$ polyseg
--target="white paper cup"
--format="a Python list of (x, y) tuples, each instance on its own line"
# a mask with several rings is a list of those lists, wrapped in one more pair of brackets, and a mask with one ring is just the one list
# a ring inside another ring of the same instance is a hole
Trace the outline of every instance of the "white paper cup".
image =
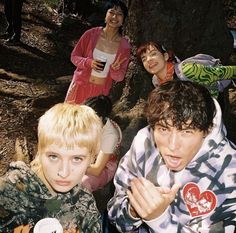
[(55, 218), (44, 218), (37, 222), (34, 228), (33, 233), (63, 233), (63, 229), (59, 221)]

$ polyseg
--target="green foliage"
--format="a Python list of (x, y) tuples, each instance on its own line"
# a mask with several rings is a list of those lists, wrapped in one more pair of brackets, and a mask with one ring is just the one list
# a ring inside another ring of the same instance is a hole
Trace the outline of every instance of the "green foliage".
[(59, 0), (44, 0), (45, 4), (46, 4), (50, 6), (54, 6), (59, 4)]

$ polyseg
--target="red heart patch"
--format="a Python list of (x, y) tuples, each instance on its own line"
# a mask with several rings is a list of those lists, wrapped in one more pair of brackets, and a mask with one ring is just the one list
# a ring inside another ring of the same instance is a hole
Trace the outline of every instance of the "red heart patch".
[(209, 213), (215, 209), (217, 200), (216, 197), (216, 196), (212, 191), (208, 190), (205, 191), (201, 193), (199, 188), (197, 184), (193, 183), (188, 183), (184, 186), (183, 191), (183, 197), (186, 205), (192, 217), (200, 216), (205, 215)]

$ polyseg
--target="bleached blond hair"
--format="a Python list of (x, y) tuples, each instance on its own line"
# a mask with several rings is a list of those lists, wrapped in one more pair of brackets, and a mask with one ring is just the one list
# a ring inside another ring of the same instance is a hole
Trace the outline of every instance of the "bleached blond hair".
[(97, 115), (93, 109), (87, 106), (83, 105), (63, 103), (60, 103), (55, 105), (47, 111), (40, 117), (38, 125), (38, 149), (37, 154), (35, 159), (32, 163), (32, 168), (36, 166), (39, 168), (40, 164), (40, 157), (48, 146), (54, 144), (59, 146), (64, 146), (70, 149), (77, 147), (83, 147), (87, 148), (91, 156), (95, 156), (98, 152), (100, 147), (100, 143), (102, 124), (101, 119)]

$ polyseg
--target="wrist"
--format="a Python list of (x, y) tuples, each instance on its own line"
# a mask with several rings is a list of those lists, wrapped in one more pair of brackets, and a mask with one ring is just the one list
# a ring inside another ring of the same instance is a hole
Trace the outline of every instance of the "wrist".
[(133, 207), (130, 205), (128, 207), (128, 211), (130, 216), (135, 219), (140, 219), (140, 217)]

